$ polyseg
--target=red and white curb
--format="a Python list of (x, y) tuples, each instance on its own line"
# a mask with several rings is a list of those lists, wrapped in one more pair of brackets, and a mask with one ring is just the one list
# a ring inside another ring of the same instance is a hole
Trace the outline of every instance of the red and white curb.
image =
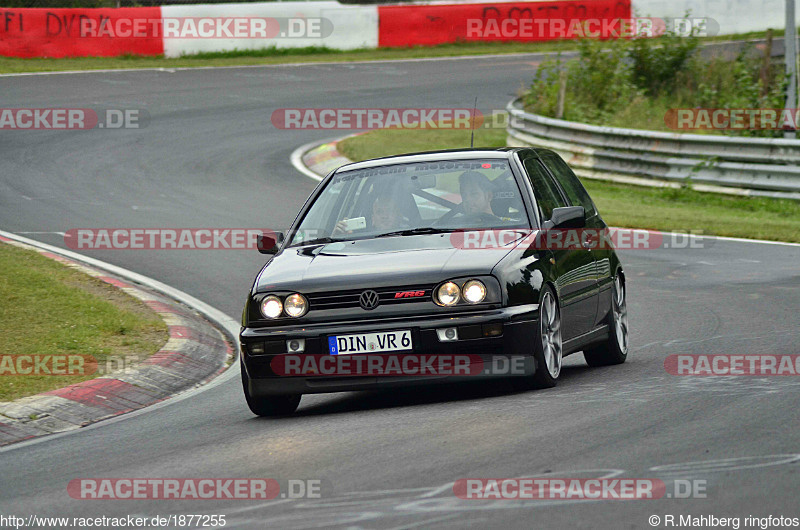
[(346, 164), (352, 163), (352, 161), (340, 153), (337, 149), (337, 144), (347, 138), (360, 135), (365, 133), (361, 132), (346, 137), (320, 143), (319, 141), (306, 144), (294, 150), (290, 158), (292, 165), (299, 171), (305, 175), (317, 181), (321, 181), (329, 172)]
[(75, 429), (158, 403), (178, 393), (204, 384), (222, 373), (236, 355), (235, 336), (230, 336), (231, 326), (218, 322), (213, 324), (197, 311), (153, 289), (138, 285), (61, 255), (44, 249), (48, 246), (11, 234), (0, 232), (0, 242), (32, 250), (112, 285), (142, 301), (161, 317), (168, 327), (169, 339), (161, 350), (134, 366), (55, 390), (9, 402), (0, 402), (0, 446), (11, 444), (54, 433)]

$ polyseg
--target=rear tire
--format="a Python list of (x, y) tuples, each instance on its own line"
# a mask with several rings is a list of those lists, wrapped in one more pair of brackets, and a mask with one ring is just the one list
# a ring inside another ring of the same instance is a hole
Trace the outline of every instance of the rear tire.
[(624, 278), (620, 272), (613, 281), (611, 308), (608, 317), (609, 336), (606, 342), (583, 351), (586, 362), (589, 366), (594, 367), (622, 364), (626, 361), (628, 350), (628, 328), (626, 290)]
[(243, 388), (247, 404), (251, 411), (256, 415), (263, 417), (272, 417), (289, 415), (296, 411), (301, 399), (302, 395), (282, 395), (263, 397), (255, 397), (251, 395), (248, 390), (249, 379), (245, 371), (244, 366), (241, 369)]

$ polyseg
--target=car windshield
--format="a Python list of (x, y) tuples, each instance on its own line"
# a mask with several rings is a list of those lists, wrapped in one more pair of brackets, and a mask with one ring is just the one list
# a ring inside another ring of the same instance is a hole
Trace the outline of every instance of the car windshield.
[(469, 229), (530, 228), (516, 180), (512, 174), (507, 160), (487, 159), (483, 160), (452, 160), (390, 165), (380, 167), (339, 172), (332, 178), (307, 212), (290, 243), (296, 245), (378, 237), (388, 237)]

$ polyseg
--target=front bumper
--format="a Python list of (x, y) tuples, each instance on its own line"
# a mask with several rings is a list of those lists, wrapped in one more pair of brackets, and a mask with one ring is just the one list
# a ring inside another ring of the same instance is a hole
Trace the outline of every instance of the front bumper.
[[(374, 375), (354, 376), (341, 375), (289, 376), (278, 375), (273, 369), (272, 363), (276, 356), (287, 355), (286, 340), (304, 339), (306, 355), (327, 355), (328, 336), (410, 329), (413, 349), (392, 354), (441, 355), (460, 355), (479, 356), (486, 366), (512, 366), (506, 361), (513, 358), (522, 359), (524, 369), (519, 362), (514, 365), (516, 369), (503, 371), (499, 375), (506, 377), (531, 374), (536, 368), (532, 351), (538, 317), (538, 306), (534, 304), (497, 309), (455, 314), (447, 317), (436, 315), (428, 317), (396, 318), (307, 326), (288, 326), (264, 328), (242, 328), (240, 335), (242, 347), (241, 358), (248, 394), (254, 397), (274, 395), (322, 393), (467, 381), (499, 376), (496, 370), (468, 375)], [(440, 342), (435, 330), (445, 328), (458, 328), (459, 341)], [(265, 354), (253, 355), (250, 348), (255, 343), (266, 344)]]

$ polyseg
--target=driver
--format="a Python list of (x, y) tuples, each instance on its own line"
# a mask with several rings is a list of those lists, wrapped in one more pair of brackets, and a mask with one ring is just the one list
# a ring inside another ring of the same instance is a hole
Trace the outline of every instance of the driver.
[[(397, 197), (392, 195), (390, 190), (383, 190), (377, 194), (373, 200), (371, 211), (370, 226), (372, 230), (381, 231), (385, 231), (402, 229), (406, 224), (397, 201)], [(337, 223), (331, 235), (351, 234), (353, 230), (348, 230), (346, 224), (347, 219), (343, 219)]]
[(392, 197), (389, 193), (385, 193), (378, 196), (373, 202), (371, 223), (374, 230), (397, 230), (403, 223), (403, 218), (399, 206), (396, 201), (396, 197)]
[(487, 177), (478, 171), (469, 170), (460, 175), (459, 180), (460, 193), (462, 198), (463, 212), (466, 215), (474, 215), (487, 214), (495, 217), (491, 207), (491, 201), (493, 197), (492, 185)]

